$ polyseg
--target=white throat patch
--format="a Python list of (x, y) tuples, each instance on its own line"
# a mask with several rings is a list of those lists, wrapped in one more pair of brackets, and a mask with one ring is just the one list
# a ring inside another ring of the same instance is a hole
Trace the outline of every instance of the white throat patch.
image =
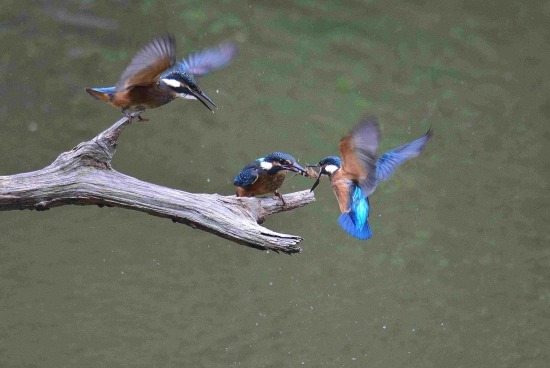
[(336, 170), (340, 169), (335, 165), (326, 165), (324, 169), (331, 174), (333, 174)]
[(262, 161), (260, 165), (261, 165), (262, 169), (266, 170), (270, 170), (273, 166), (272, 164), (268, 162)]

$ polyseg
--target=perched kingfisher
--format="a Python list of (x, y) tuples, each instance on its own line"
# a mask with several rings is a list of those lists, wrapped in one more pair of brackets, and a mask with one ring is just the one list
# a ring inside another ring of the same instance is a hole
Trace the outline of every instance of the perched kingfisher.
[(322, 160), (316, 165), (307, 165), (311, 167), (320, 167), (319, 175), (311, 190), (313, 191), (320, 181), (322, 175), (329, 176), (333, 190), (338, 201), (341, 214), (338, 220), (341, 227), (352, 236), (364, 240), (372, 237), (372, 232), (368, 222), (368, 218), (370, 209), (368, 197), (373, 193), (380, 181), (389, 179), (397, 167), (409, 159), (419, 155), (432, 135), (431, 128), (421, 137), (411, 142), (398, 147), (384, 154), (377, 159), (377, 150), (380, 138), (380, 130), (376, 118), (371, 116), (367, 118), (356, 126), (344, 137), (340, 140), (339, 149), (342, 159), (337, 156), (330, 156)]
[(170, 102), (175, 98), (196, 99), (211, 111), (213, 110), (199, 97), (201, 97), (215, 107), (214, 103), (202, 90), (195, 79), (195, 76), (202, 76), (229, 64), (239, 51), (236, 44), (232, 42), (223, 43), (213, 48), (206, 49), (191, 55), (181, 61), (176, 61), (176, 43), (173, 35), (164, 35), (154, 39), (137, 53), (122, 74), (116, 86), (100, 88), (86, 88), (87, 92), (95, 98), (107, 102), (116, 107), (121, 108), (123, 114), (130, 118), (135, 115), (141, 120), (145, 120), (140, 115), (146, 109), (159, 107)]
[(263, 157), (259, 158), (246, 166), (238, 173), (234, 179), (234, 184), (237, 188), (236, 195), (240, 197), (249, 197), (271, 193), (273, 193), (280, 198), (284, 206), (286, 204), (282, 196), (277, 190), (282, 186), (288, 170), (308, 177), (306, 170), (297, 163), (294, 157), (286, 153), (280, 152), (273, 152)]

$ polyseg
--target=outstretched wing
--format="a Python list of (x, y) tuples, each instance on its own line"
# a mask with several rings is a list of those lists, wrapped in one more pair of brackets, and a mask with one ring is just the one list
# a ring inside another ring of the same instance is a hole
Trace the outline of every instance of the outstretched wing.
[(147, 85), (156, 83), (161, 73), (176, 64), (176, 43), (173, 35), (164, 35), (154, 39), (136, 54), (122, 74), (116, 86), (116, 91), (122, 91), (133, 86), (140, 85)]
[(185, 60), (184, 58), (183, 63), (188, 72), (196, 76), (202, 76), (220, 68), (224, 67), (230, 63), (238, 53), (238, 46), (233, 42), (226, 42), (212, 48), (205, 49), (190, 55)]
[(426, 144), (433, 134), (431, 127), (430, 130), (423, 136), (411, 142), (398, 147), (382, 155), (378, 160), (376, 164), (376, 177), (380, 180), (386, 180), (390, 178), (394, 172), (396, 168), (407, 160), (418, 156), (423, 150)]
[(244, 188), (248, 187), (257, 181), (259, 176), (258, 171), (254, 168), (250, 166), (247, 166), (242, 170), (238, 173), (234, 179), (234, 185), (240, 187)]
[(380, 132), (378, 122), (374, 116), (370, 116), (353, 128), (339, 143), (339, 149), (342, 159), (342, 168), (347, 178), (358, 182), (366, 197), (371, 194), (376, 186), (376, 153), (380, 138)]

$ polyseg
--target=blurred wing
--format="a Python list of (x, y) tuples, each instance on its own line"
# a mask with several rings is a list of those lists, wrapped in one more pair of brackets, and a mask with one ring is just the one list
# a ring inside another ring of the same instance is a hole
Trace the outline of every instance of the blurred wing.
[(245, 167), (242, 171), (238, 173), (234, 179), (234, 185), (240, 187), (245, 188), (251, 185), (256, 182), (259, 176), (258, 171), (251, 167)]
[(380, 132), (378, 122), (374, 116), (370, 116), (353, 128), (348, 135), (341, 139), (339, 145), (339, 149), (342, 159), (342, 168), (348, 178), (357, 181), (367, 197), (373, 191), (376, 185), (376, 153), (380, 138)]
[(382, 155), (378, 160), (376, 166), (376, 175), (379, 180), (388, 180), (394, 172), (396, 168), (410, 158), (417, 157), (423, 150), (426, 144), (433, 134), (431, 128), (425, 135), (407, 144), (398, 147)]
[(123, 91), (130, 87), (137, 85), (147, 85), (156, 83), (161, 73), (176, 64), (176, 45), (174, 35), (164, 35), (154, 39), (136, 54), (122, 74), (116, 86), (116, 91)]
[(237, 45), (232, 42), (227, 42), (217, 46), (217, 47), (205, 49), (193, 54), (189, 55), (188, 58), (183, 60), (183, 64), (187, 68), (188, 72), (196, 76), (202, 76), (220, 68), (224, 67), (229, 64), (238, 53), (239, 50)]

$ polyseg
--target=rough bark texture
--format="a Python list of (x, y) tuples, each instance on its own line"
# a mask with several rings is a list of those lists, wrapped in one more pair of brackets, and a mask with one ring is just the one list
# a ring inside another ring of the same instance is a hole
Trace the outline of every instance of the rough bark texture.
[(308, 190), (284, 195), (286, 205), (282, 206), (281, 201), (270, 198), (240, 198), (233, 196), (222, 196), (215, 194), (196, 194), (168, 188), (145, 182), (118, 172), (112, 168), (111, 161), (115, 152), (118, 138), (124, 128), (130, 124), (129, 119), (125, 117), (91, 140), (81, 143), (70, 151), (60, 154), (54, 162), (43, 169), (32, 172), (0, 177), (0, 211), (28, 209), (41, 211), (68, 204), (110, 206), (126, 208), (141, 211), (156, 216), (168, 218), (175, 222), (182, 223), (220, 236), (238, 243), (255, 248), (287, 253), (296, 253), (302, 251), (298, 244), (302, 237), (274, 232), (259, 225), (269, 215), (303, 206), (315, 200), (313, 194)]

